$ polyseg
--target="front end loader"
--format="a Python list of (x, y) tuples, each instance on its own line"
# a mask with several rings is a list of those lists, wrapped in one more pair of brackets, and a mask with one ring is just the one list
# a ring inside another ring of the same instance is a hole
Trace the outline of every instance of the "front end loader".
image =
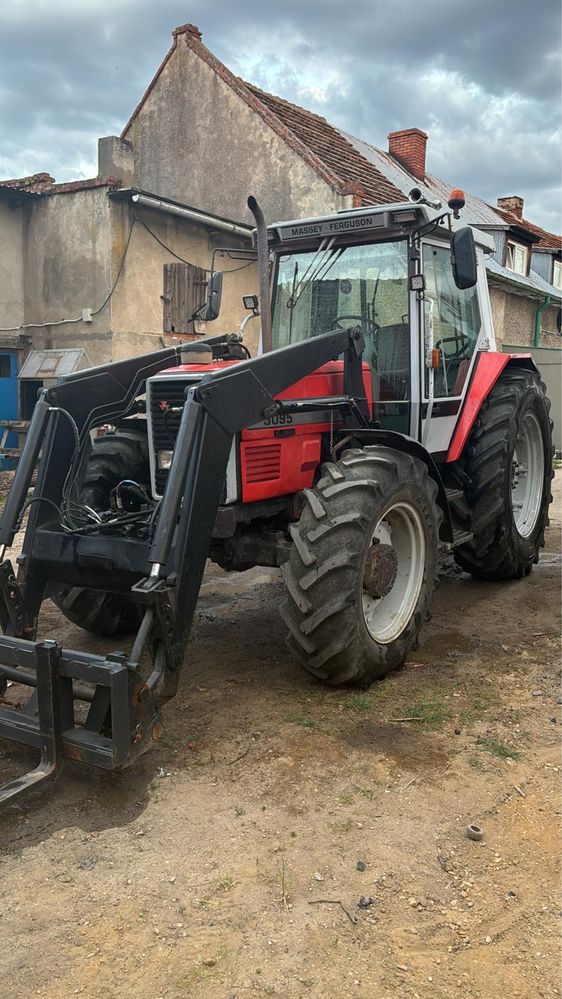
[[(222, 335), (76, 373), (41, 392), (0, 525), (0, 673), (4, 696), (0, 714), (0, 736), (34, 747), (41, 756), (37, 768), (0, 789), (0, 805), (58, 773), (65, 759), (121, 771), (160, 737), (162, 704), (175, 694), (207, 558), (228, 570), (242, 571), (256, 565), (280, 566), (287, 591), (282, 609), (291, 651), (323, 683), (368, 686), (402, 664), (429, 612), (440, 547), (449, 545), (463, 569), (485, 579), (523, 578), (539, 558), (550, 499), (552, 450), (548, 400), (530, 357), (495, 353), (483, 260), (490, 238), (458, 223), (458, 191), (447, 212), (424, 203), (418, 192), (416, 203), (372, 207), (266, 227), (258, 204), (252, 199), (260, 273), (261, 344), (257, 357), (247, 358), (239, 335)], [(68, 649), (38, 636), (38, 616), (44, 599), (51, 598), (71, 622), (106, 639), (116, 650), (100, 656)], [(28, 520), (16, 570), (7, 556), (26, 515)], [(210, 277), (210, 317), (217, 315), (220, 281)], [(134, 634), (128, 654), (118, 650), (118, 635)], [(13, 705), (25, 687), (31, 691), (21, 711)]]

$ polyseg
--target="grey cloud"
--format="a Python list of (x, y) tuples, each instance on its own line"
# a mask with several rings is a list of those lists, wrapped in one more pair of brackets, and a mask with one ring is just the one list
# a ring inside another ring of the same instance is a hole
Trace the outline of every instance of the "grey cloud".
[[(201, 26), (206, 44), (236, 73), (320, 113), (344, 129), (385, 148), (387, 131), (414, 124), (429, 132), (428, 169), (493, 201), (498, 194), (522, 193), (537, 223), (561, 228), (554, 203), (560, 179), (559, 149), (554, 137), (559, 126), (560, 58), (560, 7), (558, 1), (471, 0), (470, 5), (457, 0), (358, 0), (343, 6), (339, 0), (285, 0), (282, 7), (252, 0), (193, 0), (188, 5), (182, 0), (93, 0), (72, 6), (68, 0), (52, 0), (48, 7), (37, 0), (13, 0), (0, 8), (0, 114), (2, 125), (0, 172), (5, 176), (45, 168), (64, 180), (95, 170), (95, 142), (98, 136), (120, 131), (170, 45), (172, 27), (189, 20)], [(436, 70), (453, 75), (454, 85), (431, 88), (423, 79)], [(505, 111), (495, 120), (488, 113), (492, 101), (505, 103)], [(303, 96), (303, 78), (312, 73), (314, 86)], [(325, 89), (322, 101), (313, 87)], [(474, 86), (481, 88), (477, 98), (471, 97)]]

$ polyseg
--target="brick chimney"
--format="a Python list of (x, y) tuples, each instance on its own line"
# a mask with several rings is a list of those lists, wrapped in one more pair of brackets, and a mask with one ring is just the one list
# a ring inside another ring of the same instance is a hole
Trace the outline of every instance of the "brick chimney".
[(189, 35), (197, 41), (200, 41), (202, 37), (202, 33), (196, 25), (189, 23), (184, 24), (172, 30), (172, 35), (175, 38), (182, 34)]
[(416, 127), (388, 133), (388, 153), (397, 160), (409, 172), (422, 181), (425, 177), (425, 165), (427, 134)]
[(505, 197), (497, 198), (497, 207), (503, 210), (514, 214), (517, 218), (522, 219), (523, 214), (524, 200), (518, 196)]

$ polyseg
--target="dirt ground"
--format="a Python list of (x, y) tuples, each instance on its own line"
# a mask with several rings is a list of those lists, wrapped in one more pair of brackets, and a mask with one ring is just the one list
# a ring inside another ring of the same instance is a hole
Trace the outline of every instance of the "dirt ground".
[[(229, 576), (211, 567), (206, 574), (178, 697), (165, 708), (163, 740), (126, 775), (104, 775), (68, 766), (58, 783), (10, 808), (0, 819), (0, 996), (98, 999), (242, 999), (266, 996), (309, 999), (495, 998), (560, 996), (558, 922), (560, 791), (560, 472), (545, 553), (529, 579), (497, 585), (476, 584), (445, 561), (432, 619), (406, 667), (366, 693), (325, 690), (300, 671), (287, 652), (277, 610), (282, 590), (278, 573), (261, 570)], [(103, 645), (67, 623), (51, 605), (45, 613), (41, 637), (55, 637), (67, 646), (101, 651)], [(33, 765), (31, 752), (2, 743), (0, 763), (2, 781)], [(482, 842), (468, 840), (465, 827), (474, 821), (484, 828)]]

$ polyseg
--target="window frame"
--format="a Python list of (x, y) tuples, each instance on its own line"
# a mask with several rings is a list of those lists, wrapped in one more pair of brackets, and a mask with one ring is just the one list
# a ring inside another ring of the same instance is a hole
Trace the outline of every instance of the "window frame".
[[(433, 400), (435, 404), (446, 401), (455, 402), (461, 401), (464, 397), (472, 375), (478, 352), (480, 342), (485, 333), (486, 319), (483, 307), (483, 290), (481, 282), (486, 280), (485, 269), (481, 264), (480, 256), (478, 254), (478, 279), (474, 289), (477, 296), (478, 307), (480, 316), (480, 327), (474, 342), (474, 346), (461, 393), (457, 395), (433, 395)], [(419, 318), (420, 326), (419, 347), (420, 369), (420, 397), (422, 404), (430, 403), (430, 395), (426, 388), (425, 339), (425, 321), (426, 323), (424, 301), (423, 298), (420, 302)], [(424, 246), (431, 246), (450, 253), (450, 245), (441, 240), (426, 238), (421, 241), (421, 260), (422, 270), (425, 278), (424, 255)]]
[[(505, 265), (507, 269), (521, 276), (527, 276), (529, 260), (528, 247), (518, 241), (508, 238), (506, 241)], [(515, 255), (517, 251), (521, 251), (523, 255), (523, 270), (517, 269), (515, 265)], [(511, 264), (509, 261), (509, 256), (511, 250), (512, 251)]]
[[(552, 283), (553, 287), (557, 288), (558, 290), (562, 290), (562, 261), (555, 259), (553, 261)], [(556, 280), (557, 270), (558, 272), (558, 283)]]

